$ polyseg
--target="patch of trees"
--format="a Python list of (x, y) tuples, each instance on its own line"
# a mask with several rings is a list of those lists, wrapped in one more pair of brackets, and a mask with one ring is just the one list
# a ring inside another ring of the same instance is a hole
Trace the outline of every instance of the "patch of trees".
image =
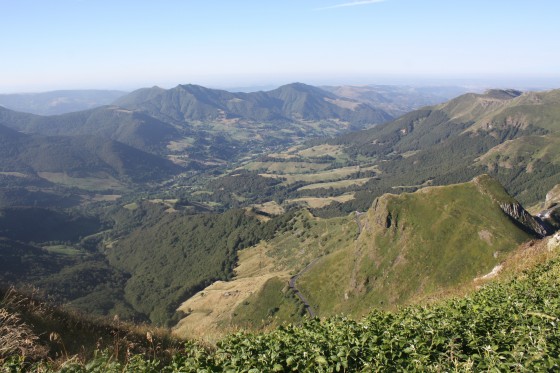
[(161, 324), (168, 322), (173, 316), (180, 303), (214, 281), (231, 279), (237, 259), (237, 251), (257, 243), (261, 240), (271, 238), (288, 217), (283, 217), (264, 223), (249, 215), (243, 210), (230, 210), (222, 214), (210, 214), (188, 215), (167, 214), (150, 226), (143, 226), (134, 230), (130, 235), (118, 241), (107, 253), (110, 263), (118, 269), (131, 275), (125, 286), (125, 299), (139, 312), (149, 316), (152, 321)]

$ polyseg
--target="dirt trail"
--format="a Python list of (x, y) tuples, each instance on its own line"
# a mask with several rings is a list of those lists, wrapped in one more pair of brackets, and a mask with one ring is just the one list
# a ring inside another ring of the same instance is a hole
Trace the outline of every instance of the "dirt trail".
[(289, 286), (294, 292), (298, 297), (305, 307), (310, 317), (314, 318), (316, 315), (312, 308), (303, 294), (297, 289), (296, 284), (298, 278), (311, 268), (320, 258), (316, 258), (297, 274), (291, 277), (289, 282)]

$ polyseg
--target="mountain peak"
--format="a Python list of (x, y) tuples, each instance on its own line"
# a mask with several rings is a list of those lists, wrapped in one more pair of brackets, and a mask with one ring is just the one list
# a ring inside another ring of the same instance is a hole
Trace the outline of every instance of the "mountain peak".
[(323, 96), (330, 97), (335, 95), (318, 87), (317, 87), (298, 82), (294, 82), (289, 84), (283, 85), (274, 90), (269, 92), (279, 92), (294, 91), (304, 93), (318, 94)]
[(483, 94), (486, 96), (490, 98), (509, 100), (520, 96), (523, 92), (518, 90), (510, 89), (489, 89)]

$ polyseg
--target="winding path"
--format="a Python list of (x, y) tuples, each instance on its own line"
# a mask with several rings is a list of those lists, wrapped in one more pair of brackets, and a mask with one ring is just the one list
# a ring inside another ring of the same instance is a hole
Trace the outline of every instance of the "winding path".
[(358, 228), (358, 235), (361, 234), (362, 228), (361, 222), (360, 220), (360, 216), (361, 216), (366, 212), (363, 212), (355, 211), (355, 220), (357, 224)]
[(296, 282), (300, 276), (310, 269), (320, 258), (316, 258), (297, 274), (291, 277), (289, 282), (289, 286), (294, 292), (298, 297), (305, 307), (310, 317), (314, 318), (316, 315), (312, 308), (303, 294), (298, 290), (296, 286)]

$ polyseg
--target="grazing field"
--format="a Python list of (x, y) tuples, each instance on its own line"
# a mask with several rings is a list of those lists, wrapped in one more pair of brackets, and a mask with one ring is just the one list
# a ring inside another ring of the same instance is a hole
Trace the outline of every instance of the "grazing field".
[(126, 187), (120, 182), (114, 178), (108, 175), (101, 175), (98, 177), (93, 176), (81, 177), (74, 177), (70, 176), (65, 173), (45, 172), (37, 172), (40, 177), (56, 184), (61, 184), (70, 187), (75, 187), (80, 189), (93, 191), (112, 190), (122, 190)]
[(372, 171), (379, 172), (376, 166), (363, 167), (351, 166), (322, 171), (310, 174), (306, 173), (295, 173), (279, 174), (263, 173), (259, 176), (283, 179), (283, 185), (289, 185), (297, 182), (314, 183), (336, 181), (345, 179), (360, 172)]
[(333, 197), (326, 197), (322, 198), (316, 197), (305, 197), (287, 200), (287, 203), (292, 203), (303, 204), (311, 208), (321, 208), (329, 205), (334, 202), (338, 202), (342, 203), (350, 201), (354, 198), (354, 193), (344, 194), (339, 196)]
[(71, 246), (63, 245), (53, 245), (51, 246), (44, 246), (43, 248), (47, 250), (49, 253), (65, 255), (71, 256), (78, 255), (82, 255), (85, 253), (84, 252)]
[(327, 163), (297, 162), (287, 161), (289, 162), (254, 162), (247, 164), (244, 168), (251, 171), (260, 171), (264, 173), (286, 174), (307, 173), (315, 172), (323, 170), (329, 167), (331, 165)]
[(338, 160), (344, 160), (348, 159), (348, 155), (344, 151), (344, 147), (340, 145), (335, 145), (323, 144), (298, 151), (297, 154), (304, 157), (321, 157), (328, 156), (336, 158)]
[(276, 202), (274, 201), (270, 201), (262, 204), (256, 204), (251, 206), (255, 209), (255, 210), (260, 211), (266, 214), (271, 215), (280, 215), (284, 213), (285, 211), (283, 207)]
[(357, 179), (343, 180), (332, 182), (317, 183), (304, 186), (297, 190), (306, 190), (324, 188), (326, 189), (331, 188), (336, 189), (340, 188), (344, 188), (355, 185), (359, 186), (364, 184), (372, 178), (360, 178), (362, 179)]

